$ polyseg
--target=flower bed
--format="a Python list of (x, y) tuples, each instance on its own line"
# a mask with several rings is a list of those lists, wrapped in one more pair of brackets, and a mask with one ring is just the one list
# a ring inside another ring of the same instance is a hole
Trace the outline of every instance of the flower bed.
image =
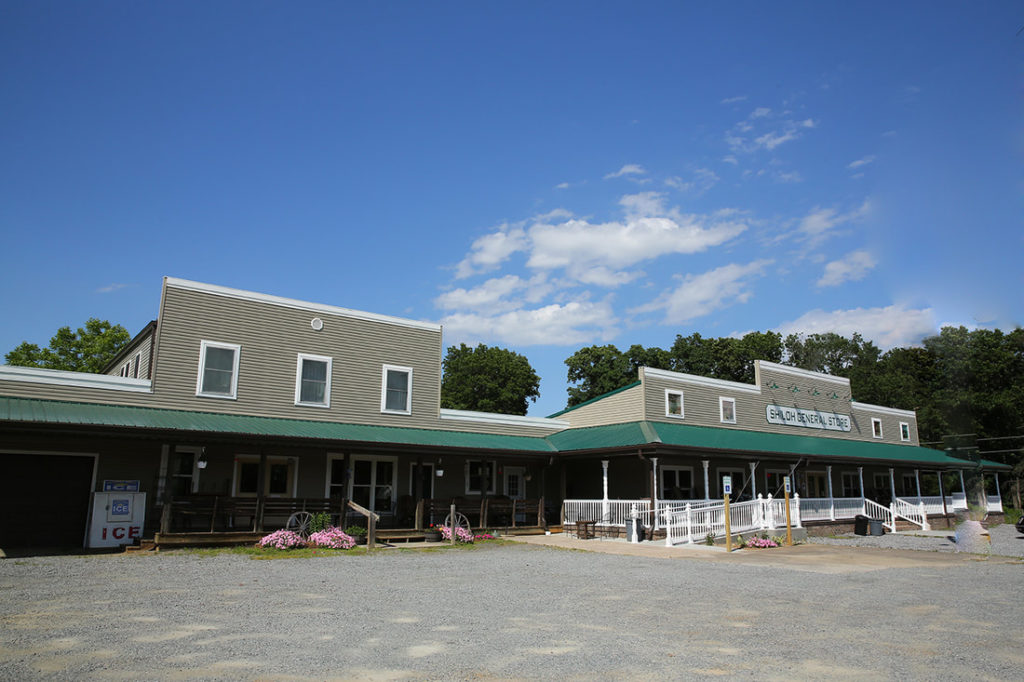
[(305, 546), (305, 542), (300, 535), (292, 531), (282, 529), (265, 536), (259, 541), (259, 545), (264, 548), (287, 549), (301, 548)]
[(353, 538), (340, 529), (333, 526), (311, 534), (308, 539), (304, 539), (297, 533), (287, 530), (278, 530), (262, 538), (258, 543), (260, 547), (283, 550), (300, 549), (307, 546), (316, 548), (339, 549), (345, 550), (350, 549), (356, 544)]
[[(455, 527), (455, 538), (456, 542), (471, 543), (474, 541), (474, 536), (468, 531), (460, 527)], [(446, 526), (441, 526), (440, 530), (443, 540), (450, 541), (452, 532), (450, 528)]]

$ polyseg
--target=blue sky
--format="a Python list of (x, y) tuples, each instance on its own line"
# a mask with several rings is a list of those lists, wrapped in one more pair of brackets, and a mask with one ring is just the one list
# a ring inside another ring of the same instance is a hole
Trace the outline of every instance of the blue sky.
[(946, 323), (1009, 329), (1023, 321), (1024, 87), (1024, 14), (1019, 3), (263, 3), (14, 3), (0, 5), (0, 288), (0, 350), (27, 340), (44, 345), (59, 325), (80, 326), (90, 315), (121, 323), (134, 333), (157, 314), (161, 277), (167, 275), (445, 324), (446, 343), (487, 343), (523, 352), (542, 376), (541, 397), (530, 414), (546, 415), (565, 406), (565, 358), (587, 344), (671, 346), (676, 334), (729, 335), (755, 330), (860, 332), (883, 347), (914, 344)]

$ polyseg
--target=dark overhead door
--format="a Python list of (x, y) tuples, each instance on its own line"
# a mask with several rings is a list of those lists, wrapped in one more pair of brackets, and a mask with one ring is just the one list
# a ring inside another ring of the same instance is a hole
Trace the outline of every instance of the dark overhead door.
[(0, 454), (0, 547), (83, 546), (95, 458), (87, 456)]

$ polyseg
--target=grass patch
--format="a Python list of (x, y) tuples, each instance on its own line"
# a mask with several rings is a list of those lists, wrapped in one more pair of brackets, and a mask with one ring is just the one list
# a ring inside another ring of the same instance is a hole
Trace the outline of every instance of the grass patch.
[[(225, 555), (243, 555), (255, 560), (302, 559), (348, 556), (362, 556), (367, 554), (366, 545), (359, 545), (347, 550), (321, 548), (281, 549), (267, 548), (251, 545), (241, 546), (194, 548), (181, 548), (162, 550), (160, 554), (201, 556), (206, 557)], [(378, 546), (374, 551), (379, 552), (383, 551), (392, 552), (399, 551), (404, 553), (443, 552), (455, 550), (464, 551), (473, 551), (485, 545), (497, 546), (518, 544), (510, 540), (496, 539), (469, 543), (457, 543), (453, 545), (426, 547), (420, 548), (414, 543), (393, 545), (388, 547)]]

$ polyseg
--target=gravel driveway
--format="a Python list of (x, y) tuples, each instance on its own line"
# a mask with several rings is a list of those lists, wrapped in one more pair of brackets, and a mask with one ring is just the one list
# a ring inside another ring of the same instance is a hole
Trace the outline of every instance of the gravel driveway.
[[(860, 536), (852, 535), (837, 537), (809, 537), (811, 543), (845, 546), (917, 550), (943, 552), (956, 552), (958, 548), (954, 541), (955, 530), (950, 529), (927, 534), (901, 533), (893, 534), (887, 533), (881, 536)], [(1003, 524), (989, 528), (990, 546), (979, 548), (991, 555), (1024, 558), (1024, 537), (1010, 524)]]
[[(69, 556), (0, 560), (0, 677), (4, 679), (559, 679), (563, 680), (738, 677), (753, 679), (885, 678), (890, 679), (1017, 679), (1024, 665), (1021, 600), (1024, 565), (1017, 559), (827, 547), (836, 565), (820, 572), (773, 564), (768, 553), (755, 564), (732, 561), (730, 555), (698, 559), (624, 556), (519, 545), (490, 545), (467, 550), (383, 551), (373, 555), (261, 561), (242, 555), (199, 556), (191, 554)], [(878, 566), (845, 572), (844, 555), (879, 554)], [(889, 568), (884, 557), (910, 555)], [(814, 545), (785, 551), (816, 552)]]

